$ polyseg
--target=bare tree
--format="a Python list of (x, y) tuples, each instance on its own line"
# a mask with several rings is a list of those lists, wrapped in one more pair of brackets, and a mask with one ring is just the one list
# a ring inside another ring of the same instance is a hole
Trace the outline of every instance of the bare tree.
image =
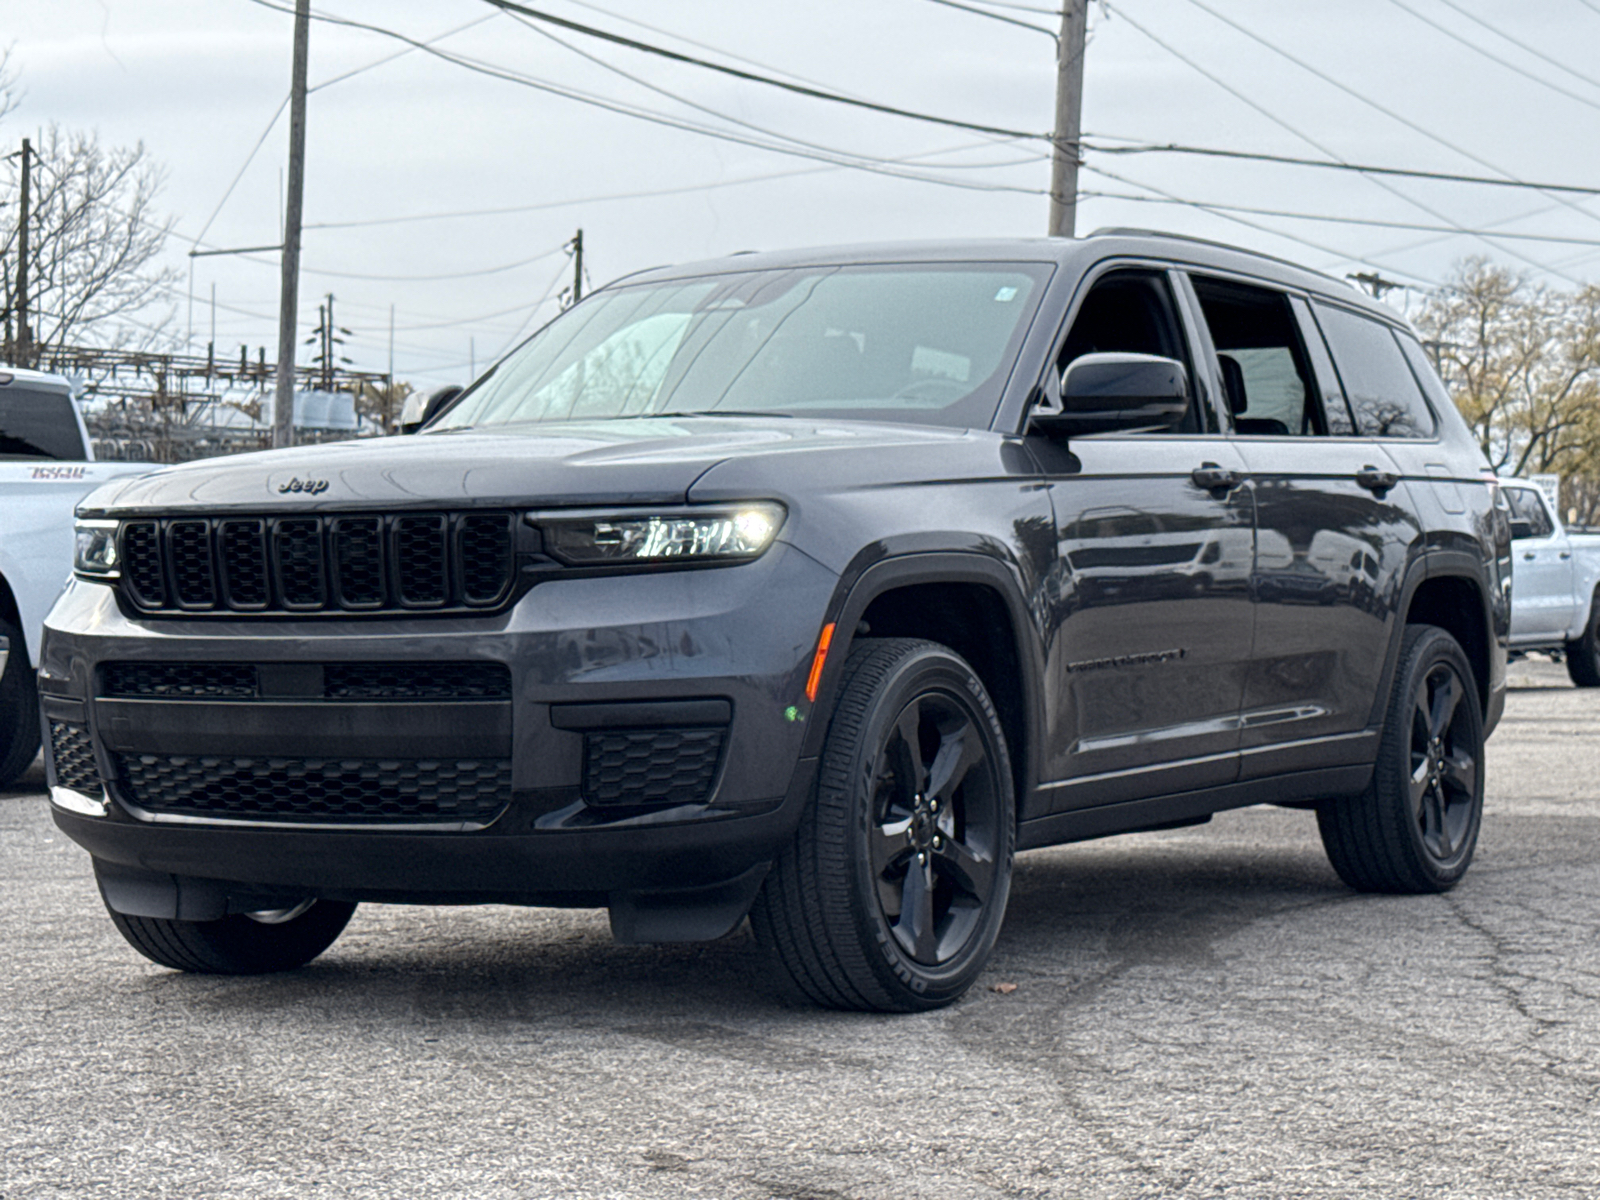
[[(170, 219), (158, 217), (153, 204), (163, 182), (163, 171), (149, 158), (142, 143), (130, 148), (103, 149), (94, 133), (67, 132), (52, 124), (43, 130), (34, 149), (29, 248), (29, 308), (34, 330), (34, 361), (47, 360), (53, 350), (90, 340), (109, 346), (148, 345), (162, 338), (162, 329), (172, 317), (171, 290), (179, 275), (156, 263), (170, 229)], [(0, 181), (0, 257), (14, 264), (19, 233), (18, 163), (12, 158), (10, 177)], [(7, 271), (7, 298), (17, 278), (14, 267)]]
[(1534, 472), (1595, 473), (1600, 444), (1600, 288), (1591, 286), (1572, 293), (1531, 284), (1526, 278), (1486, 259), (1474, 258), (1459, 265), (1444, 288), (1425, 304), (1415, 323), (1434, 352), (1441, 373), (1494, 468), (1505, 475)]

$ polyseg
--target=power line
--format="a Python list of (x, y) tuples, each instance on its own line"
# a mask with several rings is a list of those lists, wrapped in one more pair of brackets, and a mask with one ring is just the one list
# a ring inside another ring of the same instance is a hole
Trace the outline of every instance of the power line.
[(1007, 137), (1049, 139), (1049, 135), (1009, 129), (943, 117), (851, 97), (842, 94), (759, 74), (675, 51), (533, 9), (510, 0), (483, 0), (507, 12), (513, 12), (585, 35), (684, 64), (696, 66), (745, 81), (758, 83), (808, 97), (932, 124)]
[(1443, 4), (1485, 29), (1536, 58), (1591, 86), (1600, 87), (1600, 80), (1577, 71), (1535, 47), (1512, 36), (1499, 27), (1487, 22), (1452, 0), (1438, 0)]
[(988, 11), (957, 0), (925, 0), (928, 2), (959, 10), (995, 21), (1043, 34), (1059, 44), (1059, 40), (1054, 32), (1046, 28), (993, 11)]
[[(1449, 226), (1325, 214), (1315, 214), (1206, 201), (1203, 207), (1213, 210), (1307, 221), (1439, 233), (1455, 236), (1485, 237), (1485, 231), (1472, 229), (1464, 230)], [(1496, 230), (1492, 235), (1498, 238), (1591, 247), (1600, 247), (1600, 238), (1587, 238)], [(1092, 191), (1080, 193), (1088, 197), (1150, 203), (1169, 203), (1165, 198)]]
[[(1204, 0), (1187, 0), (1193, 5), (1283, 58), (1362, 103), (1434, 142), (1507, 179), (1516, 178), (1512, 173), (1467, 149), (1458, 146), (1399, 113), (1379, 103), (1359, 90), (1344, 83), (1302, 59), (1292, 54), (1232, 19), (1220, 13)], [(1573, 202), (1562, 199), (1562, 203), (1589, 219), (1600, 221), (1600, 216), (1590, 212)], [(1534, 262), (1535, 267), (1548, 269)]]
[(1513, 178), (1501, 178), (1356, 163), (1335, 159), (1317, 159), (1268, 153), (1193, 146), (1174, 143), (1145, 143), (1120, 146), (1085, 145), (1084, 149), (1093, 153), (1113, 155), (1164, 153), (1247, 160), (1352, 172), (1367, 175), (1392, 176), (1434, 181), (1465, 183), (1539, 192), (1561, 192), (1583, 195), (1600, 195), (1600, 186), (1527, 181)]
[(1600, 102), (1567, 89), (1540, 75), (1526, 69), (1476, 44), (1445, 25), (1418, 11), (1403, 0), (1390, 0), (1395, 6), (1447, 37), (1508, 70), (1561, 95), (1592, 108), (1600, 109)]
[[(1121, 18), (1158, 45), (1277, 125), (1307, 144), (1331, 158), (1337, 159), (1337, 155), (1328, 147), (1208, 70), (1128, 15), (1119, 5), (1115, 10)], [(1392, 184), (1381, 178), (1370, 178), (1371, 183), (1434, 218), (1461, 227), (1445, 214), (1425, 203), (1407, 195)], [(1501, 247), (1486, 239), (1482, 239), (1488, 245), (1507, 253), (1540, 270), (1549, 269), (1510, 248)], [(1199, 0), (1190, 1), (1199, 5)]]
[[(445, 61), (491, 77), (659, 125), (695, 133), (765, 151), (824, 162), (854, 170), (968, 190), (1038, 195), (1042, 190), (1011, 185), (941, 178), (895, 168), (890, 161), (840, 152), (819, 152), (768, 142), (700, 124), (575, 89), (564, 87), (504, 68), (426, 46), (397, 31), (359, 21), (314, 12), (313, 18), (327, 23), (364, 30), (412, 44)], [(287, 13), (292, 11), (270, 0), (250, 0), (260, 6)], [(1029, 140), (1048, 139), (1048, 135), (1019, 133), (1014, 137)], [(1000, 133), (1013, 137), (1007, 130)]]

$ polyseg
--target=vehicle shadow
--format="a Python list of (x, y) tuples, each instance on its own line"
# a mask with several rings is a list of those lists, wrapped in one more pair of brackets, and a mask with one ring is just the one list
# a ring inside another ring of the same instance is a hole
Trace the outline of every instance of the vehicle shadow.
[[(163, 974), (148, 977), (150, 987), (193, 1008), (268, 1013), (315, 1006), (330, 1019), (392, 1019), (455, 1024), (647, 1025), (730, 1020), (817, 1011), (792, 989), (745, 925), (717, 942), (632, 947), (612, 942), (604, 913), (503, 908), (445, 909), (377, 906), (361, 910), (343, 938), (319, 960), (293, 973), (249, 979)], [(1066, 982), (1115, 964), (1162, 959), (1208, 961), (1217, 940), (1236, 930), (1300, 908), (1355, 899), (1338, 881), (1317, 848), (1207, 842), (1191, 836), (1182, 845), (1136, 837), (1120, 839), (1114, 849), (1065, 847), (1019, 857), (1005, 929), (974, 999), (993, 983), (1017, 978)]]

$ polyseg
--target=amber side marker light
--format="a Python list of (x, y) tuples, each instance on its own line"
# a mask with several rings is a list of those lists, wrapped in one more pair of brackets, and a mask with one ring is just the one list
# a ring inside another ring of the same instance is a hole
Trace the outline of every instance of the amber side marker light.
[(805, 689), (806, 699), (811, 703), (815, 702), (828, 651), (836, 624), (831, 622), (824, 625), (820, 633), (817, 646)]

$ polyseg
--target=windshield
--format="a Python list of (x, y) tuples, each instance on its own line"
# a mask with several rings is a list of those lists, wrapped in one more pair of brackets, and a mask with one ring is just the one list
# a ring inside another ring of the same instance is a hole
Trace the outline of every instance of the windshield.
[(966, 427), (989, 425), (1012, 361), (1051, 268), (1047, 264), (1007, 263), (805, 268), (720, 275), (607, 289), (561, 316), (508, 356), (431, 427), (440, 429), (534, 422), (713, 412), (850, 417)]

